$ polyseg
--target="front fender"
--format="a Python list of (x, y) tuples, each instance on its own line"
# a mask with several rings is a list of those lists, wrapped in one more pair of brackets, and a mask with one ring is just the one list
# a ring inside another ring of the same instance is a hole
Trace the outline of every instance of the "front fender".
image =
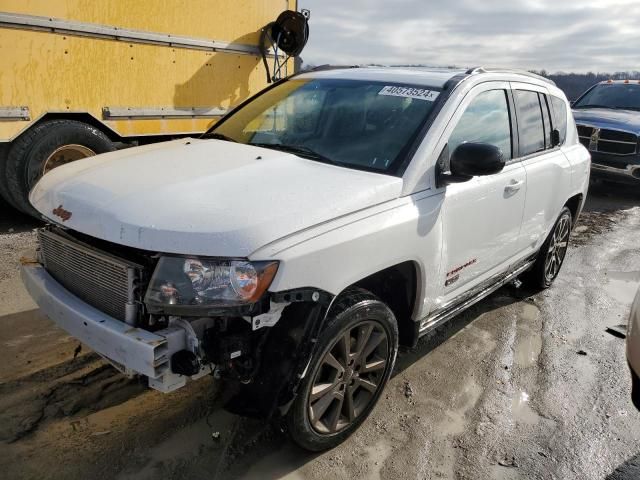
[(281, 264), (269, 291), (288, 290), (312, 285), (335, 295), (366, 277), (398, 264), (412, 261), (417, 267), (419, 289), (414, 314), (418, 319), (430, 308), (439, 293), (439, 279), (441, 275), (442, 233), (441, 210), (443, 195), (429, 191), (396, 200), (346, 219), (338, 219), (332, 223), (273, 243), (249, 256), (251, 260), (278, 260)]
[(284, 415), (295, 398), (297, 390), (308, 363), (313, 354), (313, 349), (326, 317), (327, 302), (302, 301), (292, 303), (285, 308), (277, 324), (270, 330), (261, 354), (257, 359), (258, 367), (250, 383), (236, 383), (233, 394), (225, 403), (225, 409), (234, 414), (261, 419), (270, 418), (276, 414)]

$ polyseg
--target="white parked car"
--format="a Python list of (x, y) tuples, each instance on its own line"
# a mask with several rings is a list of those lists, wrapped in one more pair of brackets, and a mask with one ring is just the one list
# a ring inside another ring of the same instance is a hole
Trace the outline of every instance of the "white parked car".
[(29, 199), (51, 224), (40, 231), (37, 261), (24, 263), (23, 278), (28, 291), (53, 321), (127, 373), (147, 376), (151, 387), (167, 392), (210, 372), (239, 385), (229, 409), (245, 415), (283, 415), (293, 440), (308, 450), (322, 450), (340, 443), (367, 418), (392, 373), (399, 344), (414, 345), (418, 338), (519, 275), (542, 289), (551, 285), (562, 266), (571, 229), (586, 199), (591, 157), (579, 141), (571, 111), (563, 93), (550, 82), (528, 73), (478, 69), (466, 71), (376, 68), (310, 71), (279, 82), (235, 109), (200, 139), (184, 139), (104, 154), (55, 169), (38, 181)]
[(636, 408), (640, 411), (640, 290), (639, 288), (632, 306), (628, 323), (627, 342), (627, 358), (631, 370), (632, 384), (632, 401)]

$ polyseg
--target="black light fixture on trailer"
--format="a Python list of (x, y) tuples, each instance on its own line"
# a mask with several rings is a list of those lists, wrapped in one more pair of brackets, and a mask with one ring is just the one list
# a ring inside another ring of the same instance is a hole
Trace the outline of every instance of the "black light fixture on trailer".
[[(310, 11), (305, 9), (300, 12), (288, 10), (281, 13), (275, 21), (268, 24), (262, 30), (260, 45), (263, 61), (267, 74), (267, 81), (270, 83), (287, 76), (287, 63), (290, 58), (298, 56), (300, 54), (307, 42), (309, 34), (309, 29), (308, 22), (310, 18)], [(268, 61), (266, 56), (271, 55), (270, 50), (273, 50), (273, 74), (271, 74)], [(280, 56), (284, 52), (284, 59)]]

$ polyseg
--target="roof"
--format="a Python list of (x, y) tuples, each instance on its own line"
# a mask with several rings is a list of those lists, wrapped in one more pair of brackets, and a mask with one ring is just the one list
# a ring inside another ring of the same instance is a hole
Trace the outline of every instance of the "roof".
[(525, 77), (530, 80), (555, 85), (553, 81), (538, 75), (522, 70), (489, 68), (479, 67), (468, 69), (420, 67), (371, 67), (347, 66), (343, 67), (333, 66), (322, 66), (299, 75), (305, 78), (337, 78), (353, 80), (387, 81), (443, 88), (447, 82), (456, 77), (460, 80), (481, 74), (507, 75), (516, 80)]
[(455, 69), (441, 69), (405, 67), (321, 67), (321, 68), (299, 74), (303, 78), (325, 78), (355, 80), (384, 81), (391, 81), (416, 85), (420, 85), (443, 88), (448, 81), (457, 75), (465, 74), (465, 70)]

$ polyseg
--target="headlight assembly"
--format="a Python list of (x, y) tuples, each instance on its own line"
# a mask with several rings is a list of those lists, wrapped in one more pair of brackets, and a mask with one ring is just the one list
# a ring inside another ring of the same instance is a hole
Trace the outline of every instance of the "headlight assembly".
[(151, 310), (164, 307), (214, 307), (239, 306), (253, 303), (260, 299), (271, 283), (277, 271), (278, 263), (274, 261), (260, 262), (250, 262), (246, 260), (227, 260), (192, 257), (184, 257), (164, 256), (159, 260), (146, 293), (145, 302)]

